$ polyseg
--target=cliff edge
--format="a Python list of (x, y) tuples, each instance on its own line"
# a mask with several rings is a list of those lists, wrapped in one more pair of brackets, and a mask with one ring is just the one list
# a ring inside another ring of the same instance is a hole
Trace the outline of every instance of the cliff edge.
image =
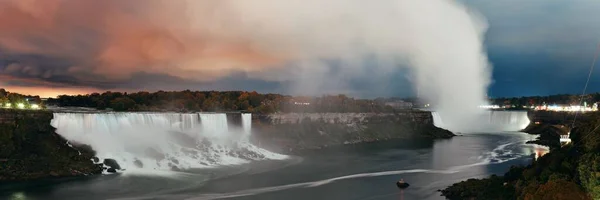
[(77, 148), (71, 147), (64, 138), (55, 133), (55, 128), (49, 124), (53, 116), (51, 112), (41, 111), (19, 110), (10, 110), (0, 109), (0, 182), (9, 181), (39, 179), (55, 177), (62, 177), (83, 176), (93, 174), (100, 174), (103, 166), (94, 164), (92, 160), (94, 152), (85, 148)]
[(428, 138), (433, 139), (454, 137), (453, 133), (447, 130), (439, 128), (433, 125), (433, 119), (430, 112), (422, 111), (405, 111), (407, 112), (387, 113), (286, 113), (263, 115), (253, 115), (253, 143), (273, 151), (288, 153), (302, 149), (318, 149), (330, 146), (352, 144), (394, 139), (413, 138)]

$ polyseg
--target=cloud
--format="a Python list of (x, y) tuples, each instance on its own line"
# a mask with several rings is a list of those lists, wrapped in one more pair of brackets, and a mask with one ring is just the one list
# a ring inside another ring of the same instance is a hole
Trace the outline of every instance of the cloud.
[[(0, 32), (0, 48), (5, 66), (15, 63), (26, 66), (34, 70), (2, 72), (11, 76), (57, 83), (65, 87), (81, 86), (104, 89), (212, 88), (238, 87), (247, 88), (240, 80), (265, 88), (293, 93), (312, 94), (340, 92), (351, 93), (397, 90), (402, 88), (383, 88), (399, 78), (392, 76), (409, 67), (411, 81), (418, 85), (423, 95), (439, 104), (449, 103), (443, 107), (461, 107), (456, 105), (478, 104), (482, 101), (489, 79), (487, 59), (481, 41), (487, 24), (474, 11), (452, 1), (442, 0), (417, 1), (407, 0), (385, 0), (374, 2), (358, 0), (331, 0), (326, 2), (314, 0), (205, 1), (199, 0), (133, 0), (129, 1), (111, 0), (6, 0), (0, 2), (0, 30), (8, 30)], [(465, 99), (454, 98), (460, 92)], [(356, 87), (363, 83), (372, 87)]]
[(600, 2), (583, 0), (575, 1), (547, 0), (533, 0), (527, 1), (508, 0), (504, 1), (467, 1), (468, 5), (477, 8), (489, 19), (491, 26), (487, 44), (493, 47), (500, 47), (515, 50), (519, 49), (531, 52), (536, 52), (545, 48), (559, 49), (566, 50), (593, 49), (600, 40), (600, 25), (595, 21), (600, 17), (600, 13), (596, 11), (600, 8)]
[[(234, 24), (209, 24), (205, 22), (218, 20), (205, 10), (209, 5), (193, 5), (193, 1), (186, 2), (162, 1), (153, 0), (147, 1), (99, 1), (45, 0), (41, 1), (29, 0), (9, 0), (0, 2), (0, 30), (0, 46), (8, 55), (39, 55), (68, 60), (74, 64), (69, 68), (76, 76), (78, 71), (101, 75), (115, 79), (124, 79), (139, 71), (161, 73), (192, 79), (212, 79), (228, 75), (231, 71), (242, 70), (253, 70), (277, 61), (276, 56), (266, 54), (255, 48), (239, 34), (230, 36), (219, 31), (217, 25), (236, 25)], [(192, 19), (189, 14), (194, 12), (207, 13)], [(223, 9), (214, 4), (216, 10)]]

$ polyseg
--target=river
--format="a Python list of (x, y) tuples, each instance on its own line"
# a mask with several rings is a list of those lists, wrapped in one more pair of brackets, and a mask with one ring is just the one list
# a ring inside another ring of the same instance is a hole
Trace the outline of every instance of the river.
[[(431, 200), (444, 199), (437, 190), (456, 182), (470, 178), (478, 178), (505, 173), (511, 165), (528, 164), (533, 158), (535, 146), (524, 143), (536, 137), (524, 133), (514, 132), (485, 133), (457, 136), (451, 139), (432, 140), (398, 140), (345, 146), (305, 152), (282, 161), (260, 161), (240, 165), (210, 169), (200, 169), (183, 172), (165, 172), (129, 173), (63, 180), (40, 181), (0, 186), (1, 194), (0, 199), (37, 200), (53, 200), (76, 199), (90, 200), (103, 199), (121, 200), (130, 199), (201, 200), (210, 199), (233, 199), (237, 200), (256, 199), (274, 200), (337, 199), (363, 200), (372, 199), (422, 199)], [(412, 185), (407, 189), (399, 190), (394, 183), (401, 178)]]

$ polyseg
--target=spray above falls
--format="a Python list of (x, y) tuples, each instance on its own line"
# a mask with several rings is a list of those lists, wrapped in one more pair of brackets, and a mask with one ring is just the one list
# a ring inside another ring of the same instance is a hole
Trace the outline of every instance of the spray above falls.
[[(11, 23), (0, 23), (0, 28), (12, 31), (0, 34), (0, 46), (11, 55), (31, 55), (67, 60), (57, 63), (69, 63), (69, 70), (47, 70), (44, 63), (23, 65), (11, 64), (11, 71), (31, 77), (61, 75), (89, 87), (108, 87), (150, 90), (200, 89), (201, 85), (211, 85), (208, 89), (231, 90), (273, 90), (294, 95), (343, 93), (355, 96), (389, 95), (390, 91), (381, 87), (404, 77), (391, 75), (409, 68), (410, 79), (422, 98), (427, 100), (441, 115), (457, 124), (465, 124), (477, 117), (478, 107), (483, 104), (490, 79), (490, 71), (482, 38), (487, 27), (485, 21), (473, 10), (453, 0), (379, 0), (375, 1), (353, 0), (272, 0), (250, 1), (221, 0), (216, 1), (180, 0), (156, 0), (139, 3), (128, 1), (92, 1), (84, 3), (56, 1), (39, 1), (43, 6), (18, 0), (4, 0), (0, 4), (7, 11), (0, 13), (0, 18), (21, 19)], [(259, 88), (245, 81), (268, 81)], [(412, 85), (401, 85), (397, 90), (407, 90)], [(44, 38), (44, 45), (40, 45), (39, 38)]]
[(223, 165), (241, 164), (252, 160), (273, 159), (284, 159), (286, 156), (273, 153), (255, 146), (249, 143), (251, 121), (250, 114), (242, 114), (242, 126), (236, 127), (229, 124), (226, 114), (220, 113), (199, 113), (192, 114), (172, 113), (55, 113), (51, 125), (57, 128), (56, 132), (72, 143), (90, 145), (100, 159), (113, 158), (120, 166), (128, 171), (153, 170), (183, 170), (193, 168), (202, 168)]

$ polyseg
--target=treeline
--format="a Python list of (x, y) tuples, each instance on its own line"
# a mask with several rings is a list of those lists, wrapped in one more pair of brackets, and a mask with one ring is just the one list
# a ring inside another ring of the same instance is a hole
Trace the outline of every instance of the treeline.
[[(578, 105), (582, 100), (582, 95), (561, 94), (556, 95), (544, 96), (517, 97), (507, 98), (496, 98), (490, 99), (490, 103), (497, 105), (505, 105), (526, 106), (541, 105), (545, 104), (549, 105), (554, 104), (561, 104)], [(600, 93), (592, 93), (583, 96), (583, 102), (587, 102), (588, 104), (592, 104), (600, 101)]]
[(580, 119), (584, 119), (571, 132), (572, 143), (552, 150), (528, 166), (514, 166), (503, 176), (495, 176), (485, 179), (472, 179), (455, 184), (442, 191), (443, 195), (450, 199), (521, 199), (525, 200), (532, 199), (600, 199), (600, 136), (598, 127), (600, 123), (600, 114), (594, 113)]
[(259, 113), (288, 112), (392, 112), (394, 109), (378, 101), (374, 100), (355, 99), (342, 95), (331, 95), (319, 97), (298, 97), (276, 94), (260, 94), (256, 92), (234, 91), (174, 91), (142, 92), (129, 93), (113, 92), (96, 93), (84, 95), (74, 95), (76, 96), (63, 95), (48, 100), (47, 104), (65, 107), (87, 107), (96, 108), (102, 110), (107, 109), (111, 109), (115, 111), (162, 111), (197, 112), (241, 111)]
[(36, 104), (42, 107), (44, 106), (44, 105), (40, 97), (38, 96), (25, 95), (17, 93), (10, 92), (5, 90), (5, 89), (0, 88), (0, 108), (6, 108), (8, 103), (11, 106), (8, 106), (8, 107), (13, 108), (17, 108), (17, 105), (21, 103), (24, 104), (25, 108), (29, 108), (31, 104)]

